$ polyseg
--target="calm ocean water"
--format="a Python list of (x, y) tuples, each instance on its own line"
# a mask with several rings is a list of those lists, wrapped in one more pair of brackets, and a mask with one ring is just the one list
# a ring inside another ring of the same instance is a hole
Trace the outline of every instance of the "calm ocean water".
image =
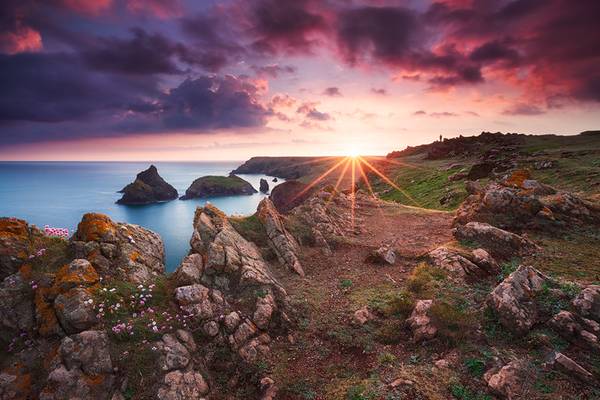
[[(0, 162), (0, 215), (21, 218), (40, 227), (47, 225), (75, 230), (83, 214), (87, 212), (99, 212), (109, 215), (113, 220), (141, 225), (160, 234), (165, 244), (167, 270), (173, 271), (188, 251), (195, 208), (209, 201), (228, 214), (250, 215), (254, 213), (259, 202), (265, 195), (259, 193), (249, 196), (232, 196), (182, 201), (178, 200), (150, 205), (128, 206), (114, 204), (122, 196), (116, 192), (135, 179), (136, 174), (150, 166), (148, 162)], [(206, 175), (226, 175), (241, 162), (154, 162), (161, 176), (178, 190), (181, 196), (194, 179)], [(258, 189), (260, 179), (264, 175), (239, 175)], [(272, 189), (271, 177), (267, 177)]]

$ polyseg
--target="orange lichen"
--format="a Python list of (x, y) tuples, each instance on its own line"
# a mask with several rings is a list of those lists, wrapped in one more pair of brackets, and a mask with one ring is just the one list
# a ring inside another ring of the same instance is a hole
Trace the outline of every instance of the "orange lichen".
[(14, 218), (0, 218), (0, 236), (5, 238), (9, 237), (21, 239), (28, 239), (29, 233), (28, 225), (26, 221)]
[(130, 257), (129, 257), (131, 261), (135, 262), (139, 259), (140, 255), (140, 253), (136, 251), (133, 251), (130, 255)]
[(65, 290), (82, 285), (87, 286), (95, 284), (99, 281), (99, 276), (93, 266), (87, 265), (83, 268), (73, 269), (67, 264), (60, 268), (56, 274), (55, 286), (61, 290)]
[(36, 290), (34, 301), (39, 325), (39, 334), (43, 336), (49, 336), (56, 333), (58, 330), (58, 322), (52, 305), (46, 301), (46, 296), (50, 296), (54, 294), (52, 288), (43, 288), (43, 287)]
[(79, 224), (77, 229), (76, 236), (79, 240), (88, 241), (99, 241), (109, 232), (116, 233), (116, 226), (112, 220), (106, 215), (97, 213), (88, 213), (83, 216), (82, 220)]
[(20, 363), (16, 363), (11, 367), (7, 368), (1, 372), (4, 374), (11, 375), (15, 377), (11, 388), (15, 395), (9, 398), (19, 400), (24, 400), (30, 398), (31, 392), (31, 386), (32, 380), (30, 374), (25, 372), (24, 366)]
[(511, 186), (519, 188), (522, 188), (523, 186), (524, 181), (530, 179), (531, 177), (530, 170), (520, 169), (519, 170), (515, 170), (507, 179), (504, 183), (508, 186)]

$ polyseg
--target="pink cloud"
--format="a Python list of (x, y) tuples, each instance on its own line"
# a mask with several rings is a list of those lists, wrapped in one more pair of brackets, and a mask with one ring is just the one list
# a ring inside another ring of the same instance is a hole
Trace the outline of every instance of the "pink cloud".
[(25, 52), (35, 52), (40, 50), (43, 48), (41, 35), (35, 30), (31, 28), (22, 26), (24, 27), (19, 27), (13, 32), (8, 32), (0, 33), (0, 51), (9, 54), (15, 54)]
[(169, 18), (181, 16), (183, 13), (183, 9), (179, 0), (127, 0), (127, 7), (129, 11), (139, 14), (150, 14), (160, 18)]

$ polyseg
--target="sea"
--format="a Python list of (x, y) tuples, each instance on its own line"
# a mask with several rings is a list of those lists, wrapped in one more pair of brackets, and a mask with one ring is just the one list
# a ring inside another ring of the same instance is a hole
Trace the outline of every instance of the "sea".
[[(209, 202), (229, 215), (250, 215), (255, 212), (258, 204), (266, 195), (261, 193), (250, 195), (228, 196), (188, 200), (177, 200), (147, 205), (120, 205), (115, 202), (122, 196), (118, 191), (134, 180), (138, 173), (154, 164), (163, 178), (177, 189), (180, 197), (194, 180), (204, 175), (219, 175), (226, 176), (242, 162), (236, 161), (222, 162), (0, 162), (0, 216), (21, 218), (42, 228), (46, 225), (56, 228), (68, 228), (72, 235), (84, 213), (95, 212), (106, 214), (115, 221), (136, 224), (160, 234), (165, 246), (167, 272), (173, 271), (189, 251), (189, 242), (193, 229), (192, 225), (195, 209)], [(285, 180), (279, 178), (278, 183), (272, 182), (273, 177), (262, 175), (242, 175), (238, 175), (250, 183), (258, 190), (261, 177), (267, 179), (271, 188)]]

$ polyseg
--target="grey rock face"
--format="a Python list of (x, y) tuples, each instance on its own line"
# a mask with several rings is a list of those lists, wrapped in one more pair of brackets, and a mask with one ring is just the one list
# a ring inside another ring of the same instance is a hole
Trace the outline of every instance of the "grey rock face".
[(516, 271), (511, 274), (490, 293), (487, 300), (488, 306), (494, 310), (503, 326), (518, 335), (525, 335), (538, 320), (538, 307), (535, 301), (535, 295), (543, 289), (543, 284), (548, 281), (548, 278), (540, 272), (533, 268), (528, 266), (520, 266)]
[(492, 370), (485, 373), (484, 378), (492, 391), (503, 398), (510, 400), (516, 400), (525, 399), (527, 395), (532, 376), (532, 372), (527, 362), (522, 360), (515, 360), (507, 364), (498, 370)]
[(581, 316), (595, 320), (596, 322), (600, 322), (600, 285), (592, 285), (585, 287), (573, 301), (573, 305), (577, 311)]
[(287, 231), (281, 217), (270, 200), (266, 198), (259, 203), (257, 211), (258, 217), (264, 226), (269, 240), (269, 244), (277, 256), (280, 262), (288, 268), (301, 276), (304, 276), (304, 272), (298, 256), (300, 248), (293, 236)]
[(32, 331), (35, 325), (35, 313), (33, 299), (33, 293), (28, 283), (24, 281), (19, 273), (6, 277), (0, 284), (0, 326), (6, 329), (24, 331)]
[(86, 290), (82, 288), (75, 288), (63, 294), (58, 295), (54, 302), (54, 309), (62, 327), (67, 334), (77, 333), (88, 329), (94, 326), (97, 321), (90, 293)]
[(163, 385), (158, 389), (157, 398), (160, 400), (176, 400), (199, 399), (209, 391), (209, 387), (204, 378), (199, 372), (193, 371), (186, 372), (179, 370), (172, 371), (165, 375)]
[(201, 255), (197, 254), (192, 254), (185, 257), (180, 266), (176, 270), (173, 275), (173, 277), (177, 285), (178, 286), (191, 285), (197, 283), (199, 283), (203, 272), (203, 261)]
[(77, 258), (85, 258), (91, 263), (102, 277), (115, 277), (137, 283), (142, 283), (159, 274), (164, 274), (165, 270), (164, 261), (164, 246), (162, 240), (158, 234), (137, 225), (113, 222), (108, 216), (101, 214), (89, 213), (84, 215), (72, 240), (72, 246)]

